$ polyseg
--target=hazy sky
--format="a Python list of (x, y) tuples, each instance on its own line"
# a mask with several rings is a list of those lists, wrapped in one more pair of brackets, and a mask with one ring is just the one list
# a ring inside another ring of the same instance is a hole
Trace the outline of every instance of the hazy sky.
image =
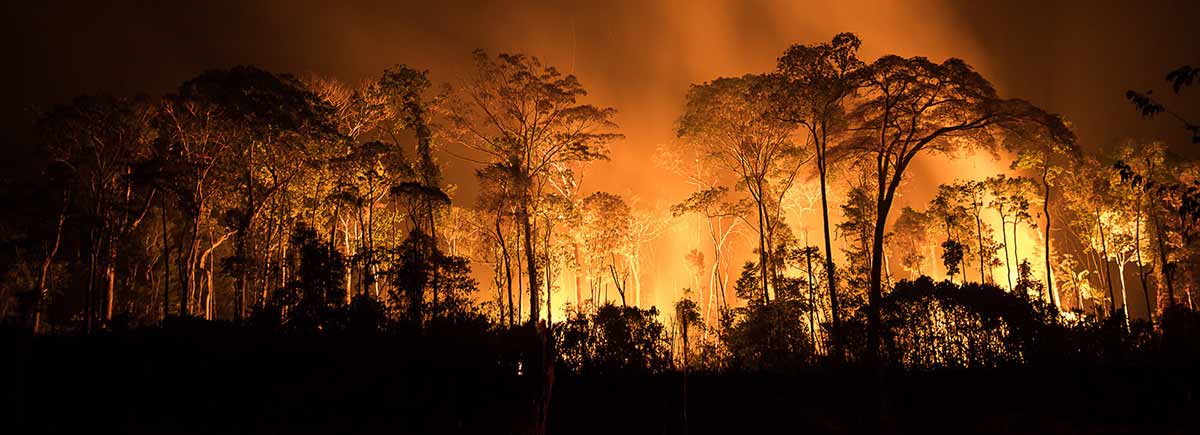
[(442, 0), (433, 2), (373, 1), (352, 2), (92, 1), (5, 2), (5, 41), (10, 60), (3, 69), (5, 137), (11, 137), (24, 120), (19, 116), (24, 107), (53, 104), (82, 93), (163, 93), (204, 69), (247, 63), (278, 71), (325, 74), (352, 81), (371, 76), (398, 62), (431, 70), (436, 81), (453, 81), (475, 47), (498, 51), (524, 51), (578, 74), (597, 102), (616, 106), (629, 141), (615, 150), (615, 157), (670, 139), (670, 128), (688, 84), (721, 76), (769, 70), (778, 54), (791, 43), (824, 41), (840, 30), (858, 32), (864, 41), (863, 58), (872, 59), (884, 53), (963, 58), (990, 78), (1005, 96), (1024, 98), (1074, 120), (1084, 145), (1096, 145), (1127, 136), (1173, 133), (1170, 126), (1141, 122), (1121, 96), (1127, 88), (1162, 88), (1163, 73), (1182, 64), (1200, 62), (1200, 1), (1095, 2), (1016, 1), (933, 1), (616, 1), (475, 2)]

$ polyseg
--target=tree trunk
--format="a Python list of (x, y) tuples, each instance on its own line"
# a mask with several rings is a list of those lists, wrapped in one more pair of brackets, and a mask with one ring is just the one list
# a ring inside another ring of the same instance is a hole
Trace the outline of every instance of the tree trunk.
[[(213, 307), (215, 286), (214, 285), (215, 253), (209, 254), (209, 261), (207, 273), (207, 286), (204, 311), (206, 320), (213, 320), (213, 315), (212, 311)], [(211, 232), (210, 234), (210, 241), (211, 239)]]
[(576, 302), (577, 311), (583, 304), (580, 277), (582, 269), (582, 265), (579, 260), (580, 256), (578, 243), (573, 242), (572, 244), (575, 266), (575, 270), (573, 271), (575, 291), (577, 297)]
[(515, 259), (517, 276), (515, 281), (517, 282), (517, 312), (516, 319), (523, 319), (524, 295), (524, 283), (522, 275), (525, 269), (522, 265), (523, 251), (521, 244), (521, 228), (516, 225), (519, 221), (514, 213), (514, 222), (513, 231), (515, 254)]
[(769, 281), (768, 262), (768, 251), (766, 239), (766, 235), (767, 229), (764, 200), (761, 180), (758, 184), (757, 206), (759, 217), (759, 239), (760, 268), (762, 279), (763, 302), (766, 303), (770, 301), (768, 279)]
[(1014, 262), (1016, 262), (1020, 266), (1021, 262), (1019, 255), (1019, 247), (1018, 240), (1019, 228), (1018, 226), (1019, 222), (1015, 221), (1013, 223), (1013, 254), (1012, 252)]
[(37, 291), (38, 295), (37, 304), (34, 317), (33, 333), (36, 334), (40, 333), (42, 320), (46, 309), (49, 296), (49, 291), (47, 283), (51, 266), (61, 244), (62, 233), (67, 213), (67, 209), (69, 202), (69, 195), (64, 193), (63, 206), (60, 212), (56, 226), (55, 238), (50, 250), (43, 259), (39, 274)]
[(1046, 288), (1046, 292), (1050, 294), (1051, 301), (1054, 306), (1058, 307), (1058, 302), (1052, 279), (1051, 257), (1051, 244), (1050, 239), (1051, 235), (1050, 228), (1051, 216), (1049, 212), (1049, 204), (1051, 199), (1050, 192), (1050, 187), (1048, 183), (1048, 164), (1043, 169), (1041, 177), (1044, 190), (1043, 213), (1045, 217), (1044, 258), (1045, 262)]
[[(1001, 214), (1001, 223), (1003, 243), (1002, 243), (1004, 250), (1005, 256), (1006, 276), (1010, 294), (1013, 290), (1011, 271), (1011, 264), (1008, 246), (1007, 227), (1003, 214)], [(1016, 233), (1014, 233), (1014, 241), (1016, 237)]]
[[(438, 250), (437, 245), (436, 226), (434, 204), (430, 200), (428, 211), (428, 218), (430, 230), (430, 244), (429, 255), (432, 261), (432, 278), (431, 282), (433, 305), (433, 315), (436, 316), (440, 314), (440, 305), (438, 305), (440, 284), (440, 276), (439, 271), (441, 262), (435, 256)], [(370, 255), (374, 256), (373, 249), (373, 241), (372, 241)], [(368, 267), (374, 268), (373, 259)], [(373, 229), (368, 232), (373, 234)]]
[[(816, 333), (814, 313), (816, 308), (816, 291), (814, 275), (812, 270), (811, 251), (806, 239), (805, 253), (806, 265), (810, 295), (810, 304), (811, 306), (808, 314), (810, 338), (816, 344)], [(807, 230), (805, 238), (807, 239)]]
[(539, 317), (539, 300), (537, 296), (538, 288), (538, 277), (535, 252), (533, 248), (533, 233), (531, 221), (529, 214), (529, 204), (526, 202), (520, 215), (524, 236), (524, 244), (526, 252), (526, 260), (528, 273), (530, 293), (530, 323), (536, 325)]
[(980, 283), (982, 284), (986, 282), (984, 272), (986, 264), (985, 257), (985, 251), (982, 242), (982, 225), (978, 210), (975, 213), (975, 219), (977, 223), (977, 242), (979, 249), (979, 257)]
[(1142, 197), (1139, 193), (1137, 197), (1137, 201), (1135, 217), (1135, 233), (1134, 237), (1135, 243), (1135, 260), (1137, 268), (1139, 281), (1142, 289), (1147, 313), (1147, 321), (1153, 328), (1153, 318), (1154, 310), (1149, 295), (1149, 289), (1146, 282), (1146, 275), (1141, 255), (1141, 227)]
[[(883, 245), (886, 221), (894, 193), (899, 183), (898, 175), (894, 180), (885, 187), (882, 183), (882, 176), (877, 199), (877, 213), (872, 239), (870, 274), (869, 278), (870, 286), (868, 297), (868, 346), (867, 355), (870, 365), (877, 365), (881, 363), (879, 352), (880, 336), (882, 332), (880, 309), (879, 305), (882, 297), (882, 275)], [(896, 174), (900, 173), (899, 167)]]
[(545, 265), (546, 310), (547, 316), (547, 328), (549, 328), (553, 325), (552, 318), (552, 299), (551, 295), (552, 275), (552, 271), (550, 257), (550, 240), (552, 232), (552, 228), (547, 217), (546, 228), (546, 234), (544, 247), (547, 258)]
[(1152, 219), (1155, 226), (1155, 230), (1158, 248), (1160, 268), (1162, 272), (1161, 278), (1164, 282), (1167, 288), (1168, 306), (1174, 306), (1175, 300), (1173, 282), (1170, 271), (1170, 266), (1168, 262), (1165, 242), (1164, 242), (1162, 225), (1159, 221), (1157, 213), (1151, 213)]
[(160, 213), (162, 228), (163, 258), (164, 268), (162, 301), (163, 305), (162, 314), (164, 323), (169, 313), (169, 300), (170, 288), (169, 283), (171, 274), (170, 269), (170, 265), (171, 261), (170, 257), (169, 240), (167, 228), (166, 201), (166, 195), (164, 195), (160, 201)]
[(1119, 278), (1122, 303), (1121, 308), (1126, 328), (1129, 328), (1129, 311), (1127, 306), (1126, 285), (1124, 274), (1125, 262), (1121, 261), (1117, 263), (1119, 273)]
[[(349, 304), (353, 294), (353, 265), (351, 261), (346, 261), (344, 266), (345, 282), (345, 303)], [(354, 254), (350, 238), (350, 224), (348, 220), (344, 225), (343, 240), (347, 258), (351, 257)]]
[(501, 248), (505, 279), (506, 281), (508, 309), (508, 322), (510, 326), (515, 324), (514, 310), (512, 269), (510, 259), (510, 255), (508, 251), (506, 242), (504, 238), (500, 220), (496, 219), (496, 230), (499, 243)]
[[(106, 246), (104, 250), (106, 257), (104, 263), (105, 295), (103, 317), (105, 324), (111, 322), (115, 300), (115, 283), (116, 279), (115, 266), (117, 258), (116, 244), (117, 240), (114, 230), (108, 231)], [(122, 224), (122, 232), (124, 227)]]
[(91, 244), (88, 248), (89, 252), (89, 262), (87, 268), (87, 280), (84, 307), (85, 307), (84, 320), (84, 334), (90, 334), (93, 325), (95, 308), (95, 294), (96, 268), (98, 251), (96, 231), (94, 228), (90, 230), (90, 235), (89, 239)]
[(189, 245), (187, 256), (185, 260), (184, 276), (181, 277), (182, 284), (181, 293), (181, 304), (179, 313), (181, 317), (190, 315), (190, 300), (192, 296), (192, 292), (195, 287), (195, 272), (197, 263), (197, 259), (199, 227), (201, 226), (201, 219), (198, 214), (194, 219), (192, 227), (192, 233)]
[(1101, 237), (1102, 247), (1102, 266), (1104, 270), (1105, 279), (1109, 295), (1109, 312), (1114, 314), (1116, 309), (1115, 304), (1115, 294), (1112, 284), (1110, 267), (1109, 266), (1109, 258), (1106, 242), (1106, 238), (1101, 220), (1097, 214), (1097, 224), (1099, 233)]
[(832, 330), (830, 337), (835, 363), (840, 363), (844, 356), (841, 346), (840, 333), (840, 318), (835, 277), (835, 266), (832, 255), (830, 223), (828, 209), (825, 151), (822, 143), (818, 161), (820, 192), (821, 196), (822, 220), (826, 260), (825, 265), (826, 276), (830, 302)]
[(247, 226), (243, 223), (238, 230), (237, 239), (235, 243), (235, 257), (240, 263), (237, 277), (236, 288), (237, 295), (236, 296), (237, 301), (234, 316), (235, 322), (241, 322), (244, 316), (245, 300), (245, 293), (248, 277), (249, 262), (247, 250), (246, 251)]

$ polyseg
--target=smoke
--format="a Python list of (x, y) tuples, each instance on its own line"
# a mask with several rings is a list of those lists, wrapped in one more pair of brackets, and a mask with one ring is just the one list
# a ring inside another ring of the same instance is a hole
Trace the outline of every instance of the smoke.
[[(514, 2), (402, 2), (382, 1), (347, 4), (295, 1), (263, 2), (11, 4), (2, 7), (11, 24), (3, 30), (20, 65), (1, 72), (10, 92), (3, 111), (6, 135), (25, 126), (24, 105), (45, 106), (85, 93), (163, 93), (204, 69), (245, 63), (298, 74), (315, 73), (354, 83), (399, 63), (429, 70), (435, 82), (454, 82), (466, 72), (473, 48), (497, 52), (525, 52), (578, 76), (590, 92), (588, 102), (617, 108), (624, 140), (612, 145), (611, 160), (588, 167), (583, 187), (588, 191), (608, 191), (636, 199), (642, 207), (661, 209), (686, 197), (689, 187), (654, 165), (654, 148), (673, 143), (672, 127), (689, 85), (717, 78), (772, 70), (776, 58), (789, 44), (822, 42), (843, 31), (857, 32), (865, 42), (860, 55), (868, 62), (884, 54), (964, 59), (996, 84), (1002, 95), (1026, 98), (1050, 111), (1069, 113), (1088, 147), (1109, 143), (1124, 136), (1175, 130), (1166, 120), (1140, 122), (1119, 97), (1125, 89), (1158, 86), (1162, 72), (1195, 59), (1200, 43), (1192, 21), (1197, 3), (1151, 6), (1133, 4), (1079, 7), (1054, 2), (1023, 0), (983, 7), (976, 2), (910, 1), (597, 0)], [(679, 289), (690, 284), (683, 255), (705, 244), (694, 224), (681, 223), (648, 248), (644, 271), (647, 303), (663, 307), (679, 297)], [(922, 208), (938, 183), (993, 174), (1008, 165), (978, 157), (950, 162), (925, 158), (914, 168), (898, 205)], [(457, 203), (472, 204), (475, 192), (473, 165), (446, 157), (448, 181), (460, 186)], [(820, 228), (813, 216), (788, 217), (795, 230)], [(735, 242), (733, 272), (754, 243)], [(820, 233), (809, 231), (815, 245)]]
[[(918, 55), (941, 59), (955, 55), (982, 69), (988, 67), (981, 51), (963, 30), (954, 26), (950, 10), (938, 2), (812, 2), (676, 1), (668, 0), (645, 4), (638, 13), (616, 6), (611, 12), (587, 7), (572, 10), (576, 45), (567, 47), (551, 47), (543, 57), (561, 66), (573, 59), (576, 73), (591, 90), (595, 102), (616, 107), (625, 140), (612, 146), (612, 160), (589, 167), (585, 188), (608, 191), (639, 198), (642, 204), (661, 208), (684, 199), (691, 192), (683, 180), (665, 173), (650, 157), (657, 146), (671, 146), (675, 141), (672, 131), (688, 86), (721, 77), (772, 71), (777, 57), (791, 44), (825, 42), (838, 32), (856, 31), (865, 41), (861, 56), (868, 61), (885, 54)], [(676, 220), (672, 229), (651, 245), (647, 257), (644, 304), (664, 307), (681, 297), (683, 287), (696, 287), (684, 257), (694, 249), (704, 252), (711, 267), (712, 253), (706, 229), (693, 216)], [(939, 176), (948, 172), (918, 165), (906, 191), (913, 194), (904, 198), (921, 209), (938, 183), (951, 181)], [(756, 242), (746, 233), (734, 239), (726, 254), (730, 273), (738, 274), (742, 262), (749, 260)], [(820, 214), (815, 212), (787, 217), (797, 234), (808, 228), (810, 244), (820, 245)], [(834, 200), (831, 218), (841, 219)], [(571, 41), (571, 35), (560, 33), (556, 40)], [(531, 35), (527, 45), (546, 38)]]

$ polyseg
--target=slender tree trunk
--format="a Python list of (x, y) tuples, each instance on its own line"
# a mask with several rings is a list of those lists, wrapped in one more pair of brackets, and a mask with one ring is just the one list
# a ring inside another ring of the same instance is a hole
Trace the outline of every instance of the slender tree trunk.
[(160, 214), (162, 228), (163, 258), (164, 269), (162, 303), (163, 304), (162, 315), (163, 321), (165, 321), (169, 313), (170, 275), (170, 265), (171, 261), (170, 257), (169, 240), (167, 228), (166, 197), (164, 194), (160, 201)]
[(521, 228), (515, 224), (519, 221), (514, 214), (514, 224), (513, 231), (515, 254), (517, 275), (516, 279), (517, 285), (517, 319), (523, 319), (524, 293), (524, 283), (522, 274), (525, 269), (521, 266), (523, 255), (527, 255), (528, 252), (523, 250), (521, 246)]
[[(345, 303), (349, 304), (353, 294), (353, 263), (347, 260), (344, 267), (345, 279)], [(350, 238), (350, 222), (348, 221), (344, 224), (343, 240), (346, 253), (346, 257), (352, 257), (354, 253)]]
[(821, 153), (818, 157), (819, 181), (820, 187), (825, 256), (825, 270), (830, 302), (830, 317), (832, 325), (832, 332), (830, 336), (835, 364), (841, 362), (844, 357), (841, 345), (840, 334), (840, 318), (835, 277), (835, 266), (832, 255), (830, 223), (828, 209), (826, 163), (824, 141), (817, 150)]
[(236, 291), (236, 307), (234, 315), (234, 321), (240, 323), (244, 317), (245, 301), (245, 292), (247, 284), (250, 264), (246, 247), (246, 239), (248, 236), (247, 226), (243, 223), (238, 230), (237, 239), (235, 243), (235, 256), (238, 260), (240, 265), (237, 276)]
[(769, 278), (768, 251), (766, 238), (767, 226), (766, 220), (767, 220), (764, 201), (765, 196), (763, 194), (761, 181), (757, 182), (758, 190), (757, 206), (759, 217), (759, 241), (760, 267), (762, 279), (763, 302), (766, 303), (770, 301), (769, 292)]
[(115, 284), (116, 278), (115, 267), (117, 256), (116, 238), (113, 230), (108, 231), (106, 246), (104, 250), (106, 257), (104, 263), (105, 294), (103, 318), (105, 324), (111, 323), (113, 312), (113, 306), (115, 302)]
[(85, 334), (90, 334), (93, 325), (95, 308), (95, 276), (98, 252), (96, 231), (94, 228), (89, 232), (91, 233), (89, 239), (92, 246), (89, 246), (89, 262), (87, 268), (87, 283), (85, 297), (85, 309), (84, 330)]
[(180, 315), (182, 317), (190, 315), (191, 312), (190, 305), (192, 293), (195, 287), (195, 281), (199, 238), (199, 228), (201, 225), (201, 219), (198, 214), (194, 219), (192, 227), (192, 234), (189, 243), (189, 248), (185, 261), (184, 276), (180, 278), (182, 280)]
[(1077, 302), (1078, 308), (1081, 313), (1085, 312), (1084, 302), (1082, 288), (1080, 283), (1073, 273), (1071, 277), (1072, 282), (1075, 287), (1077, 296)]
[(1021, 261), (1019, 255), (1018, 235), (1019, 233), (1018, 226), (1019, 222), (1015, 221), (1013, 223), (1013, 259), (1016, 264), (1020, 265)]
[(544, 251), (547, 257), (545, 264), (545, 276), (546, 302), (547, 324), (547, 328), (549, 328), (553, 325), (552, 318), (552, 299), (551, 295), (552, 277), (552, 271), (550, 257), (550, 240), (552, 233), (552, 228), (547, 217), (546, 228), (546, 235), (544, 245)]
[(215, 287), (214, 285), (215, 253), (209, 255), (209, 262), (207, 274), (207, 287), (205, 305), (205, 320), (213, 320), (213, 315), (212, 311), (214, 303), (214, 295)]
[[(1007, 226), (1003, 214), (1001, 214), (1001, 223), (1003, 243), (1002, 243), (1004, 250), (1005, 256), (1006, 276), (1010, 294), (1013, 290), (1011, 275), (1011, 262), (1008, 247)], [(1014, 232), (1014, 239), (1016, 238), (1016, 234)]]
[(1051, 217), (1049, 210), (1049, 204), (1051, 200), (1050, 189), (1048, 182), (1048, 171), (1049, 167), (1047, 164), (1043, 169), (1041, 177), (1044, 190), (1043, 213), (1045, 217), (1044, 257), (1045, 261), (1046, 289), (1050, 296), (1052, 304), (1058, 308), (1058, 303), (1057, 294), (1053, 286), (1051, 262), (1051, 243), (1050, 239), (1051, 235), (1050, 227)]
[(1146, 275), (1141, 255), (1141, 231), (1142, 197), (1139, 193), (1137, 200), (1135, 218), (1135, 233), (1134, 237), (1135, 243), (1135, 260), (1138, 273), (1139, 282), (1142, 288), (1147, 314), (1147, 320), (1153, 329), (1153, 317), (1154, 311), (1149, 294), (1149, 290), (1146, 280)]
[(1160, 268), (1162, 272), (1161, 280), (1166, 284), (1168, 299), (1168, 306), (1173, 306), (1175, 302), (1174, 287), (1167, 256), (1166, 247), (1163, 236), (1163, 229), (1158, 217), (1157, 213), (1151, 213), (1156, 235), (1158, 249)]
[[(714, 258), (713, 267), (710, 273), (709, 280), (708, 303), (705, 307), (704, 316), (705, 323), (707, 326), (712, 318), (713, 307), (718, 300), (715, 296), (717, 289), (720, 284), (720, 273), (719, 268), (721, 260), (721, 251), (718, 238), (717, 228), (721, 224), (719, 220), (716, 228), (713, 224), (714, 218), (710, 216), (706, 213), (704, 220), (709, 230), (710, 238), (714, 251)], [(721, 290), (723, 293), (723, 286)]]
[(575, 291), (577, 297), (576, 302), (577, 311), (582, 305), (581, 277), (582, 265), (579, 260), (580, 256), (578, 243), (572, 242), (572, 246), (575, 265), (575, 268), (573, 272)]
[(815, 280), (812, 268), (812, 263), (811, 259), (812, 253), (810, 248), (807, 244), (807, 240), (806, 239), (805, 253), (806, 265), (810, 295), (810, 309), (808, 313), (809, 321), (810, 338), (815, 344), (817, 340), (816, 335), (815, 321), (814, 314), (817, 306), (816, 303), (816, 291)]
[(514, 309), (512, 268), (506, 242), (504, 238), (500, 220), (497, 218), (495, 227), (502, 254), (502, 258), (507, 291), (508, 313), (508, 322), (511, 327), (515, 324)]
[(1111, 272), (1109, 266), (1109, 257), (1107, 249), (1106, 238), (1101, 220), (1097, 214), (1097, 224), (1099, 233), (1101, 237), (1102, 247), (1102, 253), (1103, 257), (1102, 266), (1104, 270), (1105, 279), (1109, 295), (1109, 309), (1110, 313), (1116, 313), (1115, 300), (1115, 293), (1112, 285)]
[(537, 296), (538, 288), (538, 274), (536, 264), (536, 256), (533, 247), (533, 231), (531, 221), (529, 214), (530, 213), (528, 201), (523, 205), (523, 209), (520, 215), (524, 236), (524, 244), (526, 252), (526, 260), (528, 273), (530, 293), (530, 320), (531, 324), (536, 325), (539, 317), (539, 300)]
[(975, 219), (977, 223), (977, 242), (979, 249), (979, 258), (980, 282), (981, 284), (986, 283), (984, 272), (986, 264), (985, 257), (985, 251), (982, 242), (982, 223), (977, 209), (975, 212)]
[(64, 194), (63, 201), (63, 205), (57, 221), (54, 241), (49, 251), (43, 259), (39, 272), (38, 285), (37, 289), (38, 293), (37, 306), (34, 317), (33, 333), (37, 334), (41, 332), (42, 319), (47, 308), (49, 295), (49, 291), (47, 283), (51, 267), (61, 245), (61, 240), (69, 203), (69, 194)]
[(1125, 325), (1128, 328), (1130, 320), (1129, 319), (1129, 312), (1127, 304), (1127, 298), (1126, 285), (1124, 273), (1125, 265), (1125, 261), (1121, 261), (1117, 262), (1118, 269), (1122, 304), (1121, 308), (1124, 319)]
[(433, 315), (440, 315), (439, 295), (440, 285), (440, 262), (435, 257), (438, 251), (437, 244), (435, 213), (434, 204), (430, 201), (428, 209), (428, 218), (430, 230), (430, 245), (429, 254), (433, 264), (431, 285), (433, 294)]

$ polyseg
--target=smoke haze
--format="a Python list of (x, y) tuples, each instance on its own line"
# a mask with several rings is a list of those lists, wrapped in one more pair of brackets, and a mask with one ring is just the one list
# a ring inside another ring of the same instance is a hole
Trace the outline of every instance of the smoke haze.
[[(1181, 129), (1164, 119), (1142, 121), (1122, 98), (1125, 89), (1165, 89), (1162, 75), (1179, 65), (1200, 60), (1200, 36), (1195, 25), (1200, 3), (1179, 1), (1105, 4), (1018, 0), (987, 7), (970, 1), (649, 1), (471, 2), (451, 0), (434, 2), (357, 2), (353, 5), (302, 1), (244, 2), (50, 2), (34, 5), (5, 4), (7, 53), (19, 62), (3, 69), (5, 97), (1, 111), (8, 150), (18, 156), (27, 146), (28, 107), (45, 107), (84, 93), (164, 93), (205, 69), (251, 63), (277, 72), (314, 73), (353, 82), (377, 75), (396, 63), (429, 70), (435, 82), (454, 82), (468, 68), (472, 49), (526, 53), (578, 76), (590, 93), (589, 102), (616, 108), (624, 140), (612, 145), (610, 161), (591, 165), (584, 176), (585, 191), (604, 190), (636, 199), (643, 207), (664, 209), (687, 195), (688, 187), (654, 167), (654, 148), (673, 142), (672, 128), (689, 85), (718, 77), (769, 71), (788, 44), (825, 42), (837, 32), (856, 31), (865, 43), (859, 57), (869, 61), (885, 54), (964, 59), (997, 86), (1003, 96), (1022, 98), (1072, 119), (1084, 147), (1106, 147), (1125, 137), (1162, 137), (1177, 145), (1186, 143)], [(981, 157), (957, 161), (929, 160), (915, 169), (900, 205), (923, 206), (938, 183), (1001, 171), (1008, 164)], [(647, 273), (659, 281), (644, 284), (653, 289), (675, 289), (687, 285), (682, 256), (701, 242), (685, 225), (652, 246)], [(473, 204), (473, 165), (446, 157), (448, 181), (460, 185), (459, 205)], [(649, 302), (662, 306), (674, 296), (660, 291)], [(745, 258), (751, 243), (738, 243), (738, 261)], [(1197, 114), (1196, 98), (1180, 111)], [(799, 233), (809, 217), (793, 217)], [(1195, 150), (1177, 146), (1177, 151), (1195, 158)]]

